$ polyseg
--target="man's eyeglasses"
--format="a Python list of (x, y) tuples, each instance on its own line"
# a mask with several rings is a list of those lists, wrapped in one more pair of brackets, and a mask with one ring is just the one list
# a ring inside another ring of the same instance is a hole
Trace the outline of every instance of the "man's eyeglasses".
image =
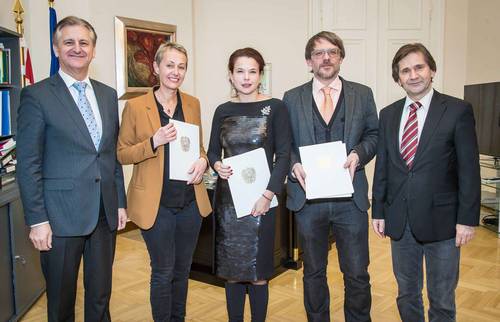
[(319, 59), (323, 57), (325, 53), (328, 54), (329, 57), (335, 57), (340, 56), (340, 49), (336, 48), (330, 48), (326, 49), (319, 49), (312, 51), (311, 56), (314, 58)]

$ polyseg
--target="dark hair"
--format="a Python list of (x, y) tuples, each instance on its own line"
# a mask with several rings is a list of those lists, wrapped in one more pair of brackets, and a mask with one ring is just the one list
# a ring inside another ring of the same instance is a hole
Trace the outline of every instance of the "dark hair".
[(395, 82), (398, 82), (399, 78), (399, 62), (411, 53), (422, 53), (425, 61), (429, 67), (432, 71), (436, 72), (436, 64), (434, 59), (430, 53), (424, 45), (420, 43), (412, 43), (410, 44), (406, 44), (399, 48), (394, 57), (392, 63), (392, 76)]
[(93, 27), (89, 22), (84, 19), (74, 16), (67, 16), (58, 22), (56, 26), (53, 34), (52, 43), (57, 46), (59, 38), (60, 38), (62, 29), (68, 26), (82, 26), (89, 30), (91, 40), (94, 46), (96, 45), (97, 37), (96, 33)]
[(339, 36), (332, 32), (326, 31), (321, 31), (315, 35), (310, 38), (307, 43), (305, 49), (305, 56), (306, 60), (311, 60), (311, 55), (315, 47), (315, 43), (321, 39), (323, 39), (338, 47), (340, 50), (340, 55), (342, 59), (345, 57), (345, 50), (342, 39)]
[(243, 48), (235, 50), (230, 56), (228, 64), (228, 68), (231, 73), (233, 72), (235, 63), (238, 58), (243, 57), (247, 57), (252, 58), (256, 61), (259, 66), (259, 72), (262, 73), (264, 69), (265, 63), (263, 56), (255, 49), (254, 48), (246, 47), (247, 48)]

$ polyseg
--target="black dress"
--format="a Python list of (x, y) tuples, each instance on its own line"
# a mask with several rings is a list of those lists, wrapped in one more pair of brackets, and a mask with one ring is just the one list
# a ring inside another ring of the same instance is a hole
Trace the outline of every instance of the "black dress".
[[(213, 120), (208, 155), (212, 168), (214, 163), (221, 160), (222, 150), (225, 157), (230, 157), (259, 148), (264, 148), (271, 174), (267, 189), (277, 194), (281, 193), (284, 179), (288, 171), (291, 136), (289, 121), (286, 108), (280, 99), (269, 99), (263, 101), (247, 103), (227, 102), (217, 107)], [(224, 279), (238, 281), (252, 281), (269, 279), (273, 274), (274, 233), (275, 229), (275, 208), (270, 210), (266, 215), (254, 217), (250, 215), (241, 218), (237, 218), (227, 180), (218, 178), (215, 199), (216, 233), (216, 274)]]

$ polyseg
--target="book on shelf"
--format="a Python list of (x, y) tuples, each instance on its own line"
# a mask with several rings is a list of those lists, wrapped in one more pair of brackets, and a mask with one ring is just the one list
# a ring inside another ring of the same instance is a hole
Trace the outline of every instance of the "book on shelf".
[(2, 167), (8, 164), (8, 163), (15, 162), (16, 160), (16, 150), (15, 148), (10, 150), (3, 155), (0, 156), (0, 167)]
[(1, 126), (0, 133), (2, 136), (11, 134), (11, 130), (10, 109), (10, 92), (7, 90), (1, 90), (0, 93), (0, 124)]
[(12, 173), (16, 171), (16, 164), (10, 162), (4, 166), (0, 167), (0, 173), (1, 175), (6, 174)]
[(4, 187), (6, 185), (15, 181), (16, 179), (16, 175), (15, 171), (13, 172), (2, 174), (0, 174), (0, 187)]
[(12, 138), (4, 142), (0, 142), (0, 156), (4, 156), (10, 153), (13, 148), (14, 150), (16, 146), (16, 142)]
[(9, 48), (1, 48), (0, 46), (0, 84), (11, 84), (11, 53)]

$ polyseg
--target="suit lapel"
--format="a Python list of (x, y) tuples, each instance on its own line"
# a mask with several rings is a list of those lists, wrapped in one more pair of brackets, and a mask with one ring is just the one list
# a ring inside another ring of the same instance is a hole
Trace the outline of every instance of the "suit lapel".
[(307, 134), (309, 133), (312, 143), (315, 143), (314, 129), (313, 118), (313, 106), (312, 102), (313, 98), (312, 93), (312, 80), (305, 84), (302, 89), (301, 98), (301, 102), (302, 110), (304, 114), (304, 120), (301, 124), (306, 127)]
[(342, 78), (343, 89), (344, 93), (345, 118), (344, 129), (344, 143), (346, 144), (346, 148), (350, 150), (351, 146), (349, 143), (349, 137), (352, 126), (352, 121), (354, 113), (355, 105), (355, 100), (354, 91), (350, 84)]
[(422, 157), (421, 156), (425, 151), (429, 144), (429, 142), (435, 131), (443, 115), (446, 110), (446, 106), (440, 95), (438, 91), (434, 91), (434, 92), (424, 124), (416, 152), (414, 161), (414, 165), (418, 164), (418, 160)]
[(86, 138), (86, 140), (94, 149), (94, 146), (90, 134), (81, 114), (69, 90), (59, 74), (57, 74), (51, 78), (52, 82), (52, 90), (54, 94), (60, 102), (62, 107), (62, 111), (66, 113), (72, 119), (84, 138)]
[(154, 96), (153, 89), (148, 92), (148, 93), (145, 98), (146, 100), (145, 105), (146, 109), (146, 113), (148, 117), (151, 127), (153, 135), (161, 126), (160, 118), (156, 102)]
[(191, 100), (187, 99), (186, 95), (184, 93), (180, 92), (182, 110), (184, 118), (184, 121), (187, 123), (194, 124), (194, 118), (192, 114), (193, 109), (191, 106)]
[(102, 125), (102, 129), (101, 138), (100, 142), (99, 149), (100, 150), (102, 146), (108, 132), (109, 126), (107, 126), (107, 122), (109, 121), (108, 116), (106, 112), (108, 109), (105, 103), (106, 103), (105, 96), (100, 85), (98, 83), (91, 79), (92, 88), (93, 88), (96, 98), (101, 119)]

